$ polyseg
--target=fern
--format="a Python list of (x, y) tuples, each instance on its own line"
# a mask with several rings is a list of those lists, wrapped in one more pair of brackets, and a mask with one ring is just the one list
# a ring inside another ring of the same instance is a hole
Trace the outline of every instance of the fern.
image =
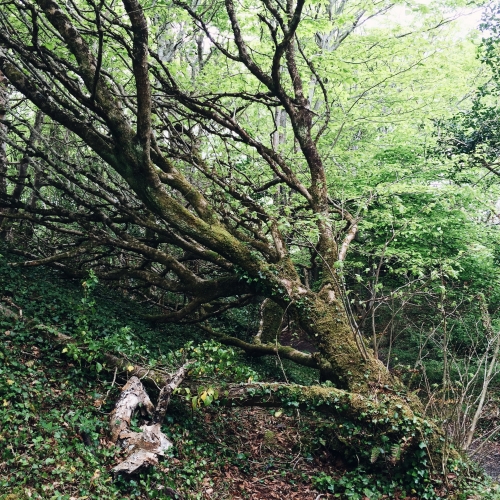
[(396, 444), (392, 446), (391, 451), (392, 452), (391, 459), (394, 462), (400, 461), (402, 449), (400, 445), (398, 444)]
[(370, 460), (372, 464), (376, 462), (379, 456), (380, 456), (381, 450), (379, 447), (374, 447), (371, 452), (371, 455)]

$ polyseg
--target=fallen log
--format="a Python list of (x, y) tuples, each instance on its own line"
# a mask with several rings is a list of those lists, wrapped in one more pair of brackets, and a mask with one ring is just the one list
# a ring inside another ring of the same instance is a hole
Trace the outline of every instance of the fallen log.
[(141, 426), (141, 432), (131, 431), (130, 426), (133, 414), (139, 405), (150, 415), (154, 412), (154, 408), (140, 380), (134, 376), (125, 385), (110, 418), (111, 438), (114, 443), (125, 449), (127, 454), (126, 458), (111, 470), (115, 475), (119, 473), (133, 474), (147, 466), (158, 464), (158, 456), (161, 456), (173, 445), (161, 431), (159, 424)]

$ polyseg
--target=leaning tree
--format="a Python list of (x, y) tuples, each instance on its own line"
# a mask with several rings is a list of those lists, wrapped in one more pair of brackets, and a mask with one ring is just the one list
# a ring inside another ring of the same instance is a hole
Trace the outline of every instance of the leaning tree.
[[(384, 101), (381, 90), (401, 91), (390, 79), (417, 66), (429, 51), (408, 63), (395, 47), (388, 74), (380, 76), (375, 54), (383, 44), (369, 38), (367, 45), (355, 41), (345, 53), (366, 50), (367, 77), (363, 87), (353, 73), (349, 82), (353, 95), (346, 109), (332, 73), (344, 71), (342, 58), (335, 57), (338, 50), (365, 21), (391, 8), (391, 2), (306, 4), (305, 0), (244, 2), (153, 2), (143, 6), (136, 0), (119, 2), (31, 0), (5, 0), (0, 13), (0, 70), (9, 84), (0, 86), (0, 102), (8, 105), (0, 130), (6, 150), (2, 172), (11, 188), (2, 188), (2, 232), (6, 237), (16, 221), (18, 251), (27, 257), (25, 265), (53, 265), (81, 277), (90, 266), (101, 279), (112, 281), (152, 305), (151, 321), (202, 324), (205, 332), (254, 356), (276, 355), (319, 370), (322, 380), (330, 380), (339, 390), (368, 396), (402, 387), (366, 345), (350, 311), (343, 284), (342, 265), (356, 232), (366, 200), (343, 200), (341, 179), (346, 173), (331, 160), (330, 149), (343, 140), (345, 148), (355, 151), (365, 131), (359, 124), (345, 119), (354, 105), (364, 105), (364, 113), (385, 114), (394, 100)], [(285, 313), (291, 317), (316, 347), (312, 355), (279, 343), (278, 335), (256, 335), (253, 341), (224, 335), (209, 327), (209, 320), (230, 309), (260, 301), (264, 316), (278, 315), (278, 321), (267, 321), (276, 328)], [(394, 396), (396, 404), (409, 420), (420, 406), (413, 396)], [(336, 187), (329, 185), (329, 169), (336, 169)], [(420, 29), (429, 44), (433, 40), (427, 27)], [(363, 418), (370, 414), (362, 403), (358, 405)], [(399, 38), (411, 45), (411, 32)]]

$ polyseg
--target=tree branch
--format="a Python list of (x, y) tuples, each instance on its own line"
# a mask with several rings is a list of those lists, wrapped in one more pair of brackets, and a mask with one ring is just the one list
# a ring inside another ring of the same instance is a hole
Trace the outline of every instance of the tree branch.
[(141, 6), (137, 0), (122, 0), (126, 9), (132, 25), (133, 39), (133, 56), (132, 60), (137, 92), (137, 135), (143, 151), (143, 157), (144, 167), (149, 168), (151, 136), (152, 132), (151, 127), (151, 92), (148, 71), (148, 29), (146, 20)]

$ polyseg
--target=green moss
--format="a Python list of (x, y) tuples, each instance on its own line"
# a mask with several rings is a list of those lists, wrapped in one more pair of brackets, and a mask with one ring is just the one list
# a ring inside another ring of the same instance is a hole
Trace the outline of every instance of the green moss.
[(281, 332), (281, 328), (284, 314), (283, 308), (274, 302), (274, 301), (267, 299), (264, 304), (262, 310), (262, 324), (261, 343), (275, 343)]

